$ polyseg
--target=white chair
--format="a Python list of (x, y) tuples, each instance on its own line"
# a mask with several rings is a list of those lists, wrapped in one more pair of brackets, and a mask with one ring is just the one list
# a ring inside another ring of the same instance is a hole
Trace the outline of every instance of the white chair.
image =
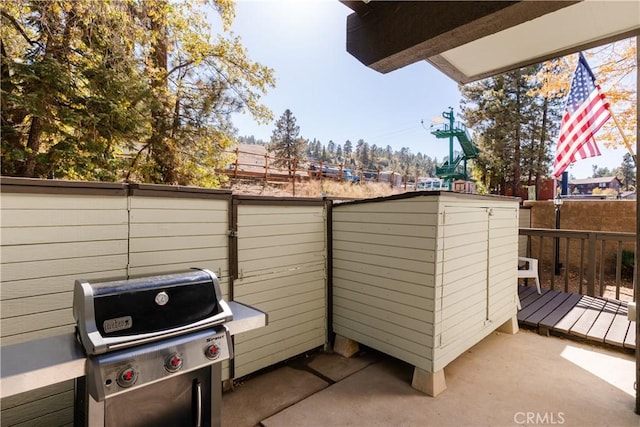
[(527, 269), (518, 269), (518, 279), (526, 279), (531, 278), (535, 279), (538, 294), (541, 294), (541, 290), (539, 278), (538, 273), (538, 260), (536, 259), (524, 257), (518, 257), (518, 264), (523, 263), (527, 264)]

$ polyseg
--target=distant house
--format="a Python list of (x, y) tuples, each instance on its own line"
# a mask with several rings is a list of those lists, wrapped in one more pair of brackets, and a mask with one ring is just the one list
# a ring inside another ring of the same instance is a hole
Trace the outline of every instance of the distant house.
[(600, 190), (611, 189), (617, 192), (621, 189), (622, 185), (621, 181), (616, 176), (608, 176), (610, 177), (605, 177), (569, 180), (569, 190), (570, 194), (593, 194), (594, 189), (599, 188)]

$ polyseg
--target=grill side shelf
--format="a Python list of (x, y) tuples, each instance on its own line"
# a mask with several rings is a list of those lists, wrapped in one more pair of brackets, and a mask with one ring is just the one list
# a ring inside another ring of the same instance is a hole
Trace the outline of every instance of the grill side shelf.
[[(1, 347), (2, 356), (0, 363), (0, 399), (79, 377), (85, 376), (86, 357), (82, 346), (76, 339), (75, 334), (69, 333)], [(225, 324), (228, 328), (231, 336), (266, 326), (268, 322), (267, 314), (252, 307), (232, 301), (228, 303), (233, 315), (233, 320)]]

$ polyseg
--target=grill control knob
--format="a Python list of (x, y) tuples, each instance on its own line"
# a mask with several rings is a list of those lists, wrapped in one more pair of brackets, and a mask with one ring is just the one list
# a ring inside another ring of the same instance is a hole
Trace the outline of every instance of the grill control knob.
[(165, 364), (165, 369), (169, 372), (175, 372), (181, 369), (181, 368), (183, 364), (183, 359), (176, 353), (174, 353), (166, 359)]
[(218, 345), (216, 344), (210, 344), (205, 350), (205, 355), (207, 358), (212, 360), (218, 358), (220, 354), (220, 349)]
[(137, 381), (138, 373), (131, 367), (127, 367), (119, 372), (116, 381), (120, 387), (127, 388), (133, 385)]

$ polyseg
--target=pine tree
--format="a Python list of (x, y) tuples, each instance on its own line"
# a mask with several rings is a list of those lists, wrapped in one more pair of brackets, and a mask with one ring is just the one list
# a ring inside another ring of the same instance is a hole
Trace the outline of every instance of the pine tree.
[(296, 125), (296, 119), (290, 110), (286, 109), (282, 116), (277, 120), (276, 125), (271, 137), (271, 142), (269, 148), (274, 154), (276, 158), (274, 165), (280, 167), (287, 167), (290, 177), (293, 176), (294, 164), (304, 159), (304, 154), (307, 147), (307, 142), (299, 136), (300, 127)]

